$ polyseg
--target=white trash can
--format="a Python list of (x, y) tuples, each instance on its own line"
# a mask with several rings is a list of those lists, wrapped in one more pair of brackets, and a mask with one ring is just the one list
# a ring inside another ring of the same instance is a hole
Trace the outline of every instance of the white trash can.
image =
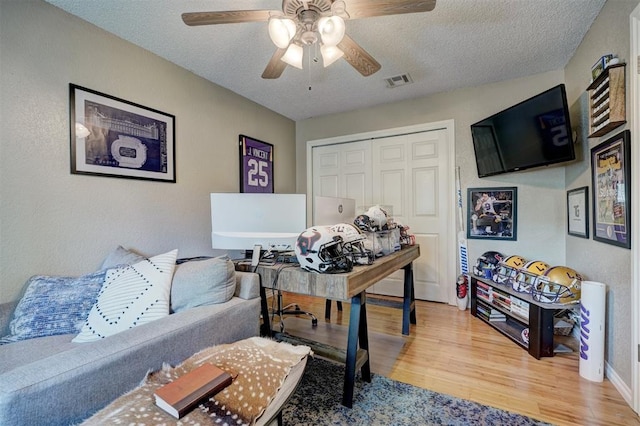
[(602, 283), (593, 281), (583, 281), (581, 289), (580, 316), (580, 353), (579, 372), (582, 377), (588, 380), (596, 382), (602, 382), (604, 375), (604, 347), (606, 303), (606, 285)]

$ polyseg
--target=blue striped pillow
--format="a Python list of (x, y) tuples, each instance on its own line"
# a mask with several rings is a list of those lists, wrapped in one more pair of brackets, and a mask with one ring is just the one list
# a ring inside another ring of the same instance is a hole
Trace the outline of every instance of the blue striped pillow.
[(75, 334), (79, 332), (91, 309), (104, 282), (106, 270), (101, 270), (96, 272), (79, 277), (45, 276), (40, 275), (31, 277), (25, 285), (26, 289), (13, 314), (9, 327), (10, 334), (0, 339), (0, 344), (40, 337), (65, 334)]

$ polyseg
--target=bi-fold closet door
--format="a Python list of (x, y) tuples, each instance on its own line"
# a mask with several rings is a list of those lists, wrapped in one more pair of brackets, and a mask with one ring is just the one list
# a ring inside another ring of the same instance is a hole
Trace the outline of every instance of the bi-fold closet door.
[[(455, 240), (455, 230), (451, 228), (451, 215), (455, 214), (452, 203), (453, 187), (450, 182), (453, 172), (450, 165), (452, 153), (450, 135), (446, 128), (431, 130), (322, 145), (312, 146), (312, 195), (355, 198), (357, 209), (376, 204), (390, 206), (395, 221), (409, 226), (421, 249), (421, 256), (414, 263), (415, 296), (419, 299), (451, 303), (452, 273), (448, 270), (451, 264), (452, 244)], [(403, 275), (401, 270), (370, 288), (371, 293), (401, 296)]]

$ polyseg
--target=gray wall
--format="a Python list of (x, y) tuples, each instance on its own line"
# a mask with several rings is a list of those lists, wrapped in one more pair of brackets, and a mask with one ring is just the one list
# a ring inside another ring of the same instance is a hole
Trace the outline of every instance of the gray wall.
[[(567, 90), (573, 122), (580, 125), (579, 131), (580, 145), (584, 161), (566, 168), (566, 184), (568, 189), (591, 185), (590, 158), (590, 149), (630, 126), (620, 127), (600, 138), (588, 139), (588, 97), (586, 89), (590, 83), (590, 68), (600, 56), (609, 53), (618, 54), (621, 59), (628, 63), (630, 56), (629, 15), (640, 2), (636, 0), (610, 0), (606, 4), (565, 69)], [(630, 250), (595, 241), (567, 236), (567, 262), (590, 279), (607, 283), (605, 355), (606, 361), (627, 384), (631, 386), (632, 340), (630, 322), (632, 315), (631, 297), (632, 275), (632, 258)], [(627, 67), (627, 120), (631, 120), (629, 69)], [(632, 135), (632, 141), (637, 141), (637, 135)], [(632, 142), (632, 151), (638, 145)], [(592, 226), (589, 235), (594, 235)], [(590, 189), (590, 201), (593, 193)]]
[[(0, 5), (0, 240), (0, 302), (17, 299), (27, 277), (36, 274), (78, 275), (97, 269), (105, 255), (119, 244), (151, 255), (177, 248), (181, 257), (211, 254), (209, 192), (238, 192), (238, 134), (246, 134), (275, 144), (275, 192), (295, 192), (295, 123), (98, 28), (41, 1), (1, 0)], [(69, 127), (69, 82), (159, 110), (176, 116), (176, 134), (177, 184), (70, 174)]]

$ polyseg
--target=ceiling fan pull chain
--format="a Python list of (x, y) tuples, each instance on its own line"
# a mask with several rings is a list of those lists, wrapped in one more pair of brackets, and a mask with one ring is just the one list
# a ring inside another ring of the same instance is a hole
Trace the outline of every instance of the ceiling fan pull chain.
[(309, 51), (308, 54), (308, 90), (310, 91), (312, 90), (311, 83), (311, 46), (308, 46)]

